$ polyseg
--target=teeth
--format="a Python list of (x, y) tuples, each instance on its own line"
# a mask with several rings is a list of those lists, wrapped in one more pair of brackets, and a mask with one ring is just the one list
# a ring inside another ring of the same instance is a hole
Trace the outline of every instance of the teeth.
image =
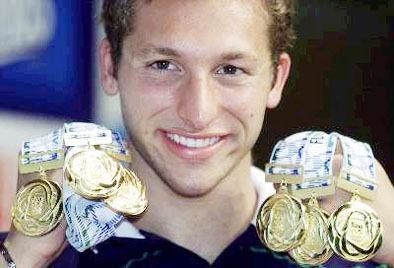
[(167, 133), (166, 136), (176, 143), (182, 145), (186, 147), (195, 148), (202, 148), (210, 146), (218, 142), (221, 139), (218, 137), (214, 137), (202, 139), (199, 139), (189, 138), (175, 134)]

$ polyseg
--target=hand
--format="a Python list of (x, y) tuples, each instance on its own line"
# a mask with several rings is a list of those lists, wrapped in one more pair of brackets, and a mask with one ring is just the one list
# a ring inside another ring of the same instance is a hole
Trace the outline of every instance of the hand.
[[(43, 267), (47, 266), (58, 257), (67, 245), (67, 242), (65, 236), (66, 222), (64, 216), (63, 218), (57, 227), (49, 233), (45, 235), (37, 237), (30, 237), (18, 232), (12, 225), (12, 227), (6, 239), (5, 244), (9, 252), (17, 267)], [(49, 178), (58, 183), (61, 188), (62, 182), (62, 170), (48, 171), (46, 173)], [(18, 184), (18, 188), (30, 181), (38, 177), (38, 173), (32, 173), (34, 174), (23, 175), (19, 175)]]
[[(388, 176), (382, 166), (376, 160), (376, 170), (378, 187), (377, 188), (376, 199), (372, 201), (363, 199), (362, 201), (372, 207), (378, 215), (382, 222), (383, 228), (383, 243), (373, 260), (379, 263), (382, 263), (394, 265), (394, 255), (392, 254), (394, 251), (394, 214), (392, 208), (394, 201), (394, 188)], [(351, 194), (337, 187), (335, 196), (322, 199), (320, 203), (323, 209), (330, 213), (334, 212), (342, 204), (350, 200)], [(334, 175), (338, 174), (342, 164), (342, 155), (335, 155), (334, 160)]]

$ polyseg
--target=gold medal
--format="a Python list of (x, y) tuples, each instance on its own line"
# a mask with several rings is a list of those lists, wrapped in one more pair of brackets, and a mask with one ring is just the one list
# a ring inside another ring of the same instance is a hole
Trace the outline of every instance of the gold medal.
[(26, 235), (31, 236), (41, 236), (51, 231), (57, 226), (61, 219), (63, 214), (62, 197), (61, 190), (57, 183), (45, 179), (45, 175), (41, 174), (41, 178), (31, 181), (25, 185), (18, 191), (12, 207), (12, 221), (16, 229)]
[(301, 244), (305, 237), (305, 207), (299, 200), (289, 195), (287, 191), (286, 184), (282, 183), (278, 193), (268, 198), (262, 205), (257, 216), (257, 221), (256, 225), (258, 234), (262, 242), (269, 248), (274, 251), (287, 251)]
[(337, 211), (334, 212), (329, 219), (329, 241), (331, 246), (335, 253), (350, 261), (359, 262), (363, 262), (369, 260), (375, 255), (382, 243), (382, 224), (375, 211), (367, 205), (362, 203), (357, 195), (354, 195), (350, 201), (339, 207)]
[(316, 198), (312, 197), (306, 207), (306, 233), (304, 242), (299, 246), (291, 250), (289, 253), (297, 263), (301, 264), (314, 265), (318, 265), (323, 264), (328, 261), (333, 254), (333, 252), (328, 241), (328, 222), (329, 214), (326, 212), (320, 209)]
[(65, 178), (71, 188), (78, 194), (88, 199), (97, 199), (108, 198), (118, 191), (122, 178), (121, 166), (104, 152), (91, 148), (87, 148), (78, 151), (67, 158), (65, 170)]
[(123, 169), (123, 180), (118, 192), (104, 201), (110, 207), (118, 212), (132, 216), (136, 216), (144, 212), (147, 207), (148, 203), (146, 195), (146, 188), (142, 181), (137, 177), (135, 173), (127, 169)]

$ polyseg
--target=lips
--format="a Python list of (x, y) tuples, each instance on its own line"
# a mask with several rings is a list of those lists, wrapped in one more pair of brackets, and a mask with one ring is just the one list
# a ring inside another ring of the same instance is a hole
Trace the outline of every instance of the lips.
[(215, 134), (203, 135), (179, 133), (164, 131), (163, 134), (164, 142), (172, 153), (178, 157), (183, 159), (196, 160), (203, 160), (209, 158), (219, 151), (224, 143), (226, 135), (217, 135)]
[(166, 133), (166, 136), (175, 143), (186, 147), (193, 148), (203, 148), (214, 145), (220, 141), (220, 137), (217, 136), (205, 138), (198, 138), (186, 137), (181, 135), (170, 133)]

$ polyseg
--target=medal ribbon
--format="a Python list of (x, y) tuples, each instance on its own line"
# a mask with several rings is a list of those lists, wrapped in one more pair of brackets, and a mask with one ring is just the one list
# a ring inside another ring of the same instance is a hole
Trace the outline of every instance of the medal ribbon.
[(40, 170), (40, 168), (47, 170), (61, 168), (63, 165), (64, 158), (63, 137), (63, 132), (61, 128), (43, 137), (36, 138), (28, 140), (23, 142), (19, 159), (19, 172), (22, 174), (32, 173)]
[(376, 180), (376, 173), (374, 157), (370, 145), (336, 133), (332, 133), (331, 135), (336, 136), (339, 140), (342, 146), (343, 154), (343, 164), (340, 176), (338, 180), (338, 186), (352, 193), (357, 194), (365, 198), (372, 200), (375, 198), (374, 194), (375, 194), (377, 185)]
[[(67, 222), (66, 236), (70, 244), (77, 250), (81, 252), (100, 243), (113, 236), (117, 228), (124, 218), (124, 216), (108, 208), (104, 201), (97, 201), (89, 200), (77, 194), (67, 185), (66, 181), (63, 182), (63, 199), (64, 211)], [(73, 130), (73, 134), (68, 137), (77, 137), (78, 141), (73, 140), (73, 138), (69, 138), (68, 144), (89, 145), (94, 144), (112, 151), (118, 155), (126, 155), (127, 150), (125, 149), (124, 145), (120, 140), (120, 134), (111, 131), (100, 126), (89, 123), (88, 128), (84, 128), (84, 123), (71, 123), (66, 125), (67, 128)], [(77, 147), (69, 147), (66, 157), (65, 163), (68, 163), (70, 156), (74, 155), (81, 148)], [(108, 137), (103, 137), (101, 133), (111, 134), (110, 144), (108, 144)], [(78, 137), (79, 133), (83, 135)]]
[[(317, 191), (324, 189), (319, 195), (332, 194), (335, 189), (333, 178), (332, 162), (337, 142), (337, 138), (322, 131), (307, 131), (294, 134), (278, 142), (275, 146), (270, 158), (270, 164), (266, 170), (266, 176), (269, 178), (275, 175), (302, 176), (300, 183), (293, 183), (288, 186), (290, 191), (293, 195), (305, 198), (304, 190), (313, 189)], [(285, 168), (281, 165), (290, 167)]]
[(64, 183), (63, 190), (63, 197), (64, 211), (67, 222), (66, 236), (70, 244), (77, 250), (81, 252), (104, 241), (114, 235), (118, 224), (123, 220), (123, 216), (113, 211), (107, 207), (103, 201), (94, 201), (88, 200), (76, 194)]
[(266, 181), (271, 182), (280, 183), (283, 177), (286, 179), (286, 183), (292, 183), (292, 178), (298, 177), (298, 181), (302, 180), (303, 174), (303, 169), (302, 164), (304, 161), (305, 155), (303, 152), (310, 138), (313, 133), (312, 131), (307, 131), (305, 132), (297, 133), (290, 136), (283, 140), (280, 140), (275, 146), (271, 155), (270, 159), (270, 163), (266, 166), (265, 170), (266, 176)]
[(309, 198), (312, 196), (317, 197), (327, 195), (335, 194), (335, 187), (333, 173), (333, 167), (332, 163), (337, 143), (336, 137), (320, 131), (315, 131), (309, 136), (308, 141), (305, 145), (305, 148), (302, 152), (304, 153), (302, 165), (304, 168), (304, 175), (302, 183), (289, 185), (290, 191), (293, 195), (302, 198)]

